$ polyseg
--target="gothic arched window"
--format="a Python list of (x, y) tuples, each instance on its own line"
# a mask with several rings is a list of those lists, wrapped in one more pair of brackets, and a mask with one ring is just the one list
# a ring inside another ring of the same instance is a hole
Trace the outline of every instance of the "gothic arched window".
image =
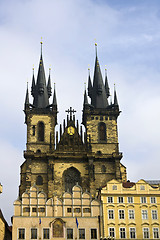
[(39, 122), (38, 125), (38, 141), (44, 141), (44, 123), (43, 122)]
[(39, 175), (38, 177), (37, 175), (36, 184), (37, 185), (43, 185), (43, 177)]
[(100, 122), (98, 128), (99, 136), (99, 140), (102, 141), (106, 141), (106, 124), (104, 122)]
[(64, 171), (63, 176), (63, 180), (65, 192), (66, 191), (72, 192), (72, 190), (73, 186), (74, 186), (78, 183), (80, 186), (81, 184), (81, 178), (80, 173), (76, 168), (72, 167), (68, 168), (68, 169)]

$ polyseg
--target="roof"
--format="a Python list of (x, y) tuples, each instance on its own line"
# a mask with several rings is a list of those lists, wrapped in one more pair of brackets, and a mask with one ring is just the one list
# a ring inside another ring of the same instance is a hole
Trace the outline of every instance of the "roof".
[(145, 180), (148, 184), (152, 185), (156, 185), (160, 184), (160, 180)]
[(123, 182), (122, 184), (124, 188), (130, 188), (134, 186), (136, 184), (134, 182), (126, 181), (128, 182)]

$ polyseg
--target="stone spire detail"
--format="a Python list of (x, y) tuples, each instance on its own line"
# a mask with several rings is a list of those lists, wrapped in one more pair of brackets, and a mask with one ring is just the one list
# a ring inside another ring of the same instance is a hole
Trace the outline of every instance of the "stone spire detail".
[(27, 83), (27, 87), (25, 100), (24, 109), (25, 110), (29, 109), (29, 104), (30, 106), (29, 102), (29, 98), (28, 85), (28, 81)]

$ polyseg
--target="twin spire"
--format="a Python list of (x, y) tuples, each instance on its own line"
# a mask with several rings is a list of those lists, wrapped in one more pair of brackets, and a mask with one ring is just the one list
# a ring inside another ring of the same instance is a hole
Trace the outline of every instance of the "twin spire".
[[(92, 84), (90, 75), (90, 71), (89, 73), (88, 80), (88, 95), (91, 99), (91, 106), (95, 108), (96, 109), (105, 109), (110, 106), (113, 105), (118, 107), (118, 103), (116, 91), (114, 88), (114, 103), (109, 104), (108, 101), (109, 95), (110, 97), (110, 91), (107, 76), (107, 71), (105, 68), (105, 84), (104, 84), (101, 72), (100, 65), (98, 60), (97, 51), (97, 44), (95, 44), (96, 48), (96, 55), (95, 64), (93, 82), (93, 86)], [(88, 104), (87, 94), (85, 89), (84, 98), (84, 105)]]
[(44, 67), (42, 53), (42, 41), (41, 43), (41, 54), (40, 59), (38, 72), (37, 76), (37, 80), (35, 83), (34, 70), (33, 68), (33, 73), (31, 90), (31, 94), (33, 97), (33, 102), (32, 106), (29, 102), (29, 100), (28, 85), (27, 87), (25, 103), (25, 110), (31, 106), (32, 108), (39, 109), (46, 109), (44, 108), (50, 109), (51, 106), (53, 109), (53, 106), (57, 108), (57, 102), (56, 97), (55, 84), (54, 87), (53, 101), (51, 105), (49, 103), (49, 98), (51, 97), (52, 93), (51, 81), (50, 72), (51, 69), (49, 69), (49, 73), (48, 82), (46, 86), (46, 80)]

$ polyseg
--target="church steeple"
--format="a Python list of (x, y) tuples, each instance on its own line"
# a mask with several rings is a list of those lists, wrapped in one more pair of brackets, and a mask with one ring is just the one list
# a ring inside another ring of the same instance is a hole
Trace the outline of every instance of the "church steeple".
[(45, 72), (44, 67), (42, 55), (42, 41), (41, 44), (41, 54), (39, 66), (37, 80), (35, 87), (33, 103), (33, 107), (38, 108), (45, 108), (49, 106), (49, 98), (47, 89), (46, 84)]
[(102, 108), (102, 109), (107, 107), (108, 105), (107, 95), (106, 92), (102, 76), (100, 66), (97, 55), (97, 43), (96, 45), (96, 53), (95, 66), (94, 73), (93, 84), (91, 100), (91, 104), (96, 108)]

